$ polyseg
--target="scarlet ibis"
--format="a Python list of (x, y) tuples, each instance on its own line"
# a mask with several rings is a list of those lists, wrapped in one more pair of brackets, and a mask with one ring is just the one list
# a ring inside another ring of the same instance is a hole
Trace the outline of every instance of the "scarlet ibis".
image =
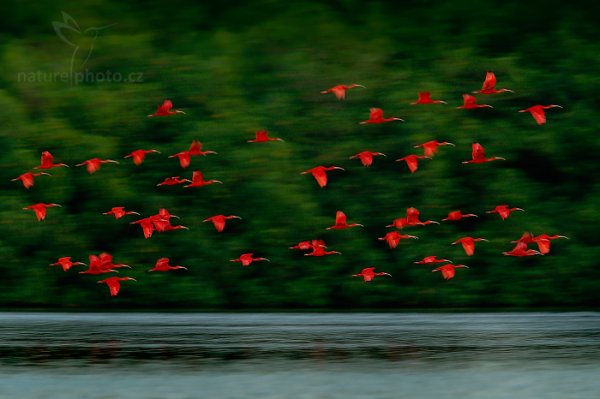
[(323, 94), (333, 93), (339, 101), (340, 100), (344, 100), (345, 98), (346, 92), (349, 88), (350, 89), (358, 87), (365, 88), (365, 86), (359, 84), (355, 84), (345, 85), (341, 84), (320, 92)]
[(156, 261), (155, 265), (151, 270), (150, 268), (149, 272), (167, 272), (171, 270), (175, 270), (180, 269), (188, 270), (186, 267), (178, 265), (174, 266), (172, 266), (168, 264), (170, 260), (171, 259), (164, 257), (166, 258), (161, 258)]
[(300, 173), (303, 174), (308, 174), (308, 173), (312, 174), (321, 188), (325, 187), (327, 184), (327, 176), (326, 172), (334, 170), (340, 170), (344, 171), (345, 169), (341, 167), (333, 166), (326, 167), (324, 166), (318, 166)]
[(511, 243), (518, 243), (529, 244), (533, 242), (533, 234), (529, 232), (524, 232), (521, 237), (517, 240), (515, 241), (511, 241)]
[(434, 156), (437, 151), (439, 146), (446, 146), (444, 145), (456, 146), (452, 143), (448, 142), (440, 142), (436, 140), (432, 140), (421, 144), (415, 145), (414, 148), (418, 148), (422, 147), (424, 151), (424, 155), (431, 158)]
[(461, 213), (461, 210), (456, 210), (448, 213), (448, 216), (445, 218), (441, 220), (444, 221), (458, 221), (464, 218), (473, 217), (478, 217), (477, 215), (473, 214), (465, 214)]
[(71, 261), (71, 257), (59, 257), (56, 263), (51, 263), (50, 266), (60, 266), (65, 272), (69, 270), (72, 266), (81, 265), (86, 265), (85, 263), (81, 262), (75, 262)]
[(374, 155), (375, 156), (386, 156), (385, 154), (378, 152), (372, 152), (367, 150), (359, 153), (348, 158), (351, 159), (359, 158), (363, 166), (368, 167), (372, 165)]
[(323, 240), (318, 239), (316, 240), (312, 240), (311, 244), (312, 252), (304, 254), (304, 256), (313, 256), (318, 257), (336, 254), (341, 254), (341, 252), (335, 251), (326, 251), (325, 248), (328, 248)]
[(413, 173), (418, 169), (418, 159), (431, 159), (430, 157), (423, 155), (419, 155), (411, 154), (404, 157), (397, 159), (396, 162), (400, 162), (402, 161), (406, 162), (407, 165), (412, 174)]
[(115, 219), (119, 219), (124, 216), (127, 215), (135, 214), (136, 215), (141, 215), (137, 212), (131, 211), (125, 211), (125, 207), (114, 207), (110, 209), (112, 210), (102, 213), (104, 215), (114, 215)]
[(89, 174), (93, 174), (94, 173), (98, 170), (100, 169), (101, 164), (108, 163), (114, 163), (118, 164), (119, 162), (115, 160), (107, 159), (108, 160), (103, 160), (99, 158), (93, 158), (85, 161), (81, 163), (76, 165), (77, 166), (81, 166), (86, 165), (86, 169)]
[(437, 268), (432, 270), (432, 272), (436, 272), (439, 271), (443, 274), (442, 275), (445, 280), (449, 280), (453, 278), (455, 275), (455, 269), (462, 268), (469, 268), (468, 266), (460, 264), (458, 265), (446, 264), (448, 265), (443, 265)]
[(41, 176), (41, 175), (52, 176), (48, 173), (42, 172), (35, 173), (29, 172), (27, 172), (22, 174), (16, 178), (15, 178), (10, 181), (18, 181), (20, 180), (25, 188), (28, 189), (34, 185), (34, 177)]
[(197, 140), (193, 140), (188, 150), (189, 154), (193, 156), (205, 156), (209, 154), (217, 154), (217, 152), (209, 150), (202, 150), (202, 144), (201, 142)]
[(562, 106), (554, 104), (543, 106), (545, 105), (535, 105), (525, 109), (517, 111), (520, 112), (530, 112), (533, 117), (538, 125), (542, 125), (546, 123), (545, 109), (556, 108), (563, 108)]
[(295, 249), (303, 251), (311, 250), (313, 247), (313, 245), (311, 241), (302, 241), (297, 244), (293, 246), (289, 247), (289, 249)]
[(69, 167), (69, 166), (63, 163), (56, 163), (58, 164), (53, 163), (53, 159), (54, 159), (53, 155), (48, 151), (44, 151), (41, 155), (41, 164), (38, 166), (34, 168), (37, 169), (50, 169), (56, 167)]
[(463, 237), (450, 244), (453, 245), (460, 243), (468, 256), (472, 256), (474, 253), (475, 246), (475, 242), (484, 241), (488, 241), (487, 239), (481, 238), (474, 238), (470, 237), (466, 236), (468, 237)]
[(169, 156), (169, 158), (178, 158), (182, 168), (186, 168), (190, 165), (191, 161), (191, 156), (205, 156), (209, 154), (218, 154), (214, 151), (206, 150), (207, 151), (202, 150), (202, 143), (196, 140), (193, 140), (188, 150), (182, 151), (178, 153)]
[(147, 150), (141, 149), (137, 149), (128, 154), (128, 155), (124, 156), (124, 158), (133, 158), (134, 165), (138, 165), (138, 166), (142, 164), (144, 160), (146, 155), (150, 153), (156, 153), (160, 154), (160, 151), (153, 149)]
[(222, 184), (222, 182), (218, 180), (213, 179), (209, 180), (205, 180), (203, 174), (200, 170), (197, 170), (193, 172), (192, 178), (192, 182), (184, 187), (184, 188), (195, 187), (199, 187), (216, 183)]
[(365, 227), (361, 224), (356, 223), (348, 224), (346, 220), (346, 216), (343, 211), (338, 211), (336, 212), (335, 221), (335, 225), (326, 228), (327, 230), (334, 229), (344, 229), (358, 226), (363, 227)]
[(220, 215), (215, 215), (210, 217), (203, 220), (203, 222), (212, 222), (215, 228), (218, 232), (222, 232), (224, 229), (226, 222), (226, 220), (235, 219), (243, 219), (239, 216), (233, 215), (224, 216), (226, 215), (218, 214)]
[(131, 266), (122, 263), (118, 264), (114, 264), (113, 261), (113, 255), (109, 253), (105, 252), (98, 254), (98, 258), (100, 262), (101, 267), (104, 268), (108, 269), (125, 268), (131, 268)]
[(248, 140), (246, 141), (251, 143), (258, 142), (279, 141), (284, 141), (283, 139), (279, 138), (273, 138), (268, 136), (268, 132), (266, 131), (257, 131), (255, 137), (255, 139)]
[[(79, 272), (79, 274), (88, 274), (92, 275), (103, 274), (111, 272), (118, 273), (118, 271), (110, 267), (108, 263), (103, 261), (99, 256), (93, 254), (89, 254), (89, 260), (88, 269), (83, 271)], [(112, 260), (110, 263), (112, 264)]]
[(531, 238), (533, 243), (534, 241), (538, 246), (538, 248), (541, 254), (544, 255), (550, 252), (551, 240), (553, 240), (559, 238), (563, 238), (568, 239), (568, 237), (560, 235), (553, 235), (551, 236), (546, 234), (542, 234)]
[(422, 259), (422, 260), (414, 262), (416, 264), (429, 264), (442, 263), (446, 262), (453, 263), (452, 261), (445, 259), (437, 259), (437, 256), (433, 255), (434, 256), (427, 256)]
[(532, 249), (527, 249), (527, 244), (526, 244), (522, 242), (518, 242), (517, 244), (511, 251), (503, 252), (503, 255), (510, 256), (520, 257), (538, 255), (544, 255), (540, 252)]
[(35, 214), (38, 221), (41, 221), (45, 219), (46, 215), (46, 209), (52, 207), (61, 207), (61, 205), (60, 204), (52, 203), (47, 204), (45, 203), (36, 203), (23, 208), (25, 210), (33, 210)]
[(103, 280), (98, 281), (97, 283), (106, 283), (109, 289), (111, 297), (112, 296), (117, 296), (119, 292), (121, 284), (121, 281), (138, 281), (134, 278), (130, 277), (117, 277), (113, 276)]
[(477, 104), (476, 99), (475, 97), (469, 94), (463, 94), (463, 105), (455, 108), (460, 109), (466, 109), (487, 108), (493, 108), (493, 106), (486, 104)]
[(505, 160), (505, 158), (499, 157), (493, 156), (495, 157), (485, 158), (485, 152), (484, 147), (480, 143), (474, 142), (476, 143), (472, 143), (472, 159), (467, 161), (461, 162), (464, 164), (473, 163), (477, 164), (482, 163), (489, 162), (497, 160)]
[(408, 222), (406, 217), (402, 217), (404, 218), (397, 218), (393, 220), (391, 224), (385, 226), (388, 227), (394, 227), (398, 229), (402, 229), (407, 226), (411, 226), (410, 225)]
[(481, 89), (477, 91), (473, 91), (473, 93), (484, 94), (496, 94), (504, 92), (509, 92), (514, 93), (514, 91), (505, 88), (501, 89), (495, 89), (496, 82), (496, 78), (494, 73), (488, 71), (487, 73)]
[(524, 213), (524, 209), (520, 208), (509, 208), (508, 205), (504, 204), (503, 205), (499, 205), (497, 206), (493, 209), (485, 212), (489, 214), (495, 213), (499, 214), (502, 220), (504, 220), (508, 218), (511, 212), (516, 211), (523, 211)]
[(181, 225), (173, 225), (169, 222), (172, 217), (179, 219), (179, 217), (175, 215), (170, 214), (170, 212), (165, 208), (161, 208), (157, 214), (150, 217), (155, 230), (160, 233), (168, 231), (183, 229), (189, 230), (189, 228), (185, 226)]
[(417, 101), (411, 103), (411, 105), (422, 104), (447, 104), (447, 102), (440, 100), (432, 100), (431, 97), (430, 92), (419, 92)]
[(188, 179), (181, 179), (180, 176), (172, 176), (174, 177), (169, 177), (164, 179), (162, 183), (157, 184), (157, 186), (169, 185), (176, 185), (186, 183), (191, 183), (192, 181)]
[(396, 117), (386, 118), (383, 117), (383, 110), (379, 108), (370, 108), (370, 114), (369, 119), (364, 121), (360, 122), (360, 124), (378, 124), (387, 122), (398, 121), (404, 122), (404, 120)]
[(171, 110), (173, 106), (172, 101), (167, 99), (163, 101), (162, 105), (158, 106), (158, 107), (155, 113), (153, 114), (148, 115), (148, 117), (165, 116), (173, 115), (179, 113), (184, 114), (186, 113), (180, 110)]
[(156, 217), (152, 216), (154, 217), (148, 217), (131, 222), (130, 224), (139, 224), (142, 229), (145, 238), (147, 239), (151, 237), (155, 229), (154, 225), (153, 220)]
[(392, 275), (388, 273), (384, 272), (375, 272), (375, 268), (373, 267), (367, 267), (369, 268), (364, 268), (360, 273), (351, 275), (354, 277), (363, 277), (364, 281), (367, 282), (371, 281), (377, 276), (388, 276), (392, 277)]
[(420, 213), (417, 208), (412, 207), (408, 207), (406, 211), (406, 215), (407, 223), (410, 225), (419, 225), (438, 224), (439, 226), (439, 222), (430, 220), (422, 221), (419, 220)]
[(266, 258), (262, 257), (257, 257), (255, 258), (253, 257), (254, 253), (245, 253), (241, 255), (236, 259), (231, 259), (230, 262), (239, 262), (241, 263), (243, 267), (249, 266), (252, 262), (259, 261), (266, 261), (270, 262), (270, 260)]
[(411, 238), (412, 239), (418, 239), (418, 237), (411, 235), (405, 235), (401, 234), (396, 231), (392, 231), (385, 234), (385, 236), (383, 237), (378, 238), (378, 240), (385, 240), (391, 249), (396, 248), (400, 241), (403, 239)]

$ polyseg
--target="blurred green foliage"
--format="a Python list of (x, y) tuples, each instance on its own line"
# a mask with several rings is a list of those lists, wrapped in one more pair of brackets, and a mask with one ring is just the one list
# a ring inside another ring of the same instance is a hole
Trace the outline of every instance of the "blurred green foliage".
[[(217, 2), (84, 1), (75, 3), (43, 0), (27, 6), (12, 0), (0, 16), (1, 199), (0, 220), (0, 306), (235, 308), (371, 308), (492, 306), (597, 306), (600, 302), (597, 231), (600, 193), (598, 155), (599, 34), (591, 2), (450, 2), (276, 1), (258, 0), (232, 6)], [(135, 268), (121, 273), (139, 280), (125, 283), (118, 297), (110, 299), (106, 286), (94, 284), (104, 276), (88, 276), (47, 266), (63, 255), (86, 263), (89, 255), (105, 251)], [(420, 237), (391, 249), (377, 239), (390, 230), (384, 227), (412, 206), (419, 208), (423, 219), (439, 220), (455, 209), (480, 214), (479, 219), (404, 230)], [(119, 220), (100, 214), (119, 204), (149, 217), (165, 206), (190, 228), (144, 238), (133, 215)], [(524, 231), (568, 235), (572, 240), (554, 241), (551, 253), (543, 257), (515, 258), (501, 256)], [(454, 109), (462, 103), (461, 95), (480, 88), (486, 71), (495, 71), (499, 86), (516, 92), (477, 97), (496, 108), (471, 111)], [(443, 147), (432, 161), (424, 160), (414, 175), (394, 160), (417, 150), (411, 147), (432, 138), (456, 143), (456, 148)], [(52, 170), (29, 190), (10, 180), (38, 165), (41, 152), (47, 150), (72, 167)], [(449, 281), (412, 262), (432, 253), (471, 266)], [(73, 17), (86, 39), (77, 53), (53, 31), (52, 21), (63, 21), (63, 11)], [(155, 186), (167, 176), (189, 177), (197, 169), (225, 184), (192, 189)], [(287, 249), (298, 242), (319, 238), (343, 254), (315, 259)], [(186, 171), (169, 155), (186, 149), (195, 138), (219, 154), (194, 158)], [(330, 173), (329, 185), (321, 190), (311, 176), (299, 173), (318, 165), (338, 165), (347, 170)], [(466, 166), (474, 140), (483, 144), (488, 154), (505, 157), (508, 161)], [(359, 126), (371, 107), (382, 107), (388, 116), (404, 117), (405, 123)], [(548, 124), (540, 126), (518, 109), (551, 102), (565, 107), (548, 111)], [(450, 243), (465, 234), (487, 238), (470, 258)], [(119, 159), (120, 165), (105, 165), (92, 176), (74, 165), (92, 157)], [(345, 102), (319, 92), (340, 83), (361, 83), (368, 88), (349, 91)], [(188, 114), (164, 118), (147, 118), (166, 97)], [(366, 228), (327, 232), (338, 209)], [(380, 278), (368, 284), (350, 276), (368, 265), (393, 274), (394, 278)], [(218, 213), (241, 215), (242, 221), (230, 221), (222, 234), (201, 220)], [(190, 270), (159, 275), (147, 272), (161, 256)], [(368, 169), (347, 157), (367, 149), (387, 153)], [(38, 202), (57, 202), (64, 208), (51, 208), (42, 223), (22, 207)], [(526, 209), (504, 221), (483, 212), (503, 203)], [(246, 251), (272, 259), (246, 268), (229, 261)], [(121, 157), (138, 148), (159, 149), (139, 167)], [(449, 105), (411, 106), (419, 91), (428, 91)], [(286, 142), (247, 143), (262, 128)], [(73, 60), (73, 73), (88, 73), (87, 79), (76, 84), (56, 77), (69, 74)], [(143, 81), (96, 81), (108, 73)], [(110, 25), (94, 40), (87, 28)]]

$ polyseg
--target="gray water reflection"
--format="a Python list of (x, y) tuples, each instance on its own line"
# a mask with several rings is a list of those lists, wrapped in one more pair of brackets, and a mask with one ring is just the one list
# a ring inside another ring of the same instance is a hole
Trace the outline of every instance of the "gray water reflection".
[(0, 398), (146, 398), (247, 397), (278, 398), (393, 398), (404, 397), (427, 398), (453, 397), (472, 398), (599, 398), (600, 391), (600, 312), (573, 313), (347, 314), (237, 314), (91, 313), (0, 313)]

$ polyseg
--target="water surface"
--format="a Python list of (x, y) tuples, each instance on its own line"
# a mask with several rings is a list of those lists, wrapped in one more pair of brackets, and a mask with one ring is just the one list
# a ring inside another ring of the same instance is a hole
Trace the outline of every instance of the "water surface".
[(0, 398), (92, 398), (96, 399), (121, 398), (345, 398), (493, 398), (596, 399), (600, 397), (600, 312), (552, 313), (362, 314), (274, 314), (58, 313), (0, 313)]

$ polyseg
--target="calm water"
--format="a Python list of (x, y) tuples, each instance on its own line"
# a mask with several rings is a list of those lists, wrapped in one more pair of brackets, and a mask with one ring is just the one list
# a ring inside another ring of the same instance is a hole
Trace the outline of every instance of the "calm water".
[(600, 398), (600, 312), (575, 313), (376, 314), (146, 314), (0, 313), (0, 398), (77, 398), (113, 399), (118, 398), (163, 399), (196, 398), (292, 398), (296, 399), (417, 398), (596, 399)]

